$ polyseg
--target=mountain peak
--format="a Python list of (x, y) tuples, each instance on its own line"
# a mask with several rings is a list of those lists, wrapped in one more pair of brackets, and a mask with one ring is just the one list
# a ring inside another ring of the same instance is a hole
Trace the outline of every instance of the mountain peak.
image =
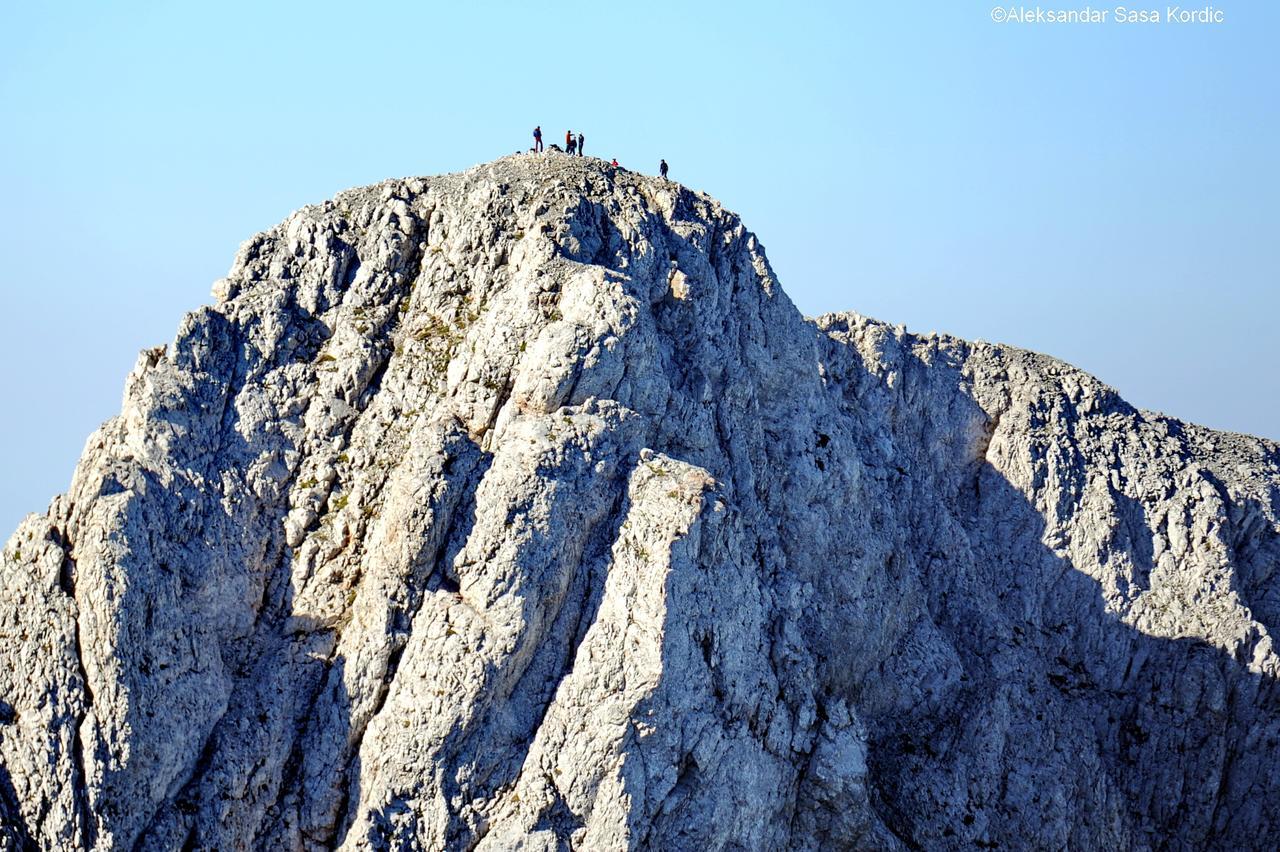
[(1273, 577), (1280, 560), (1280, 449), (1262, 439), (1223, 435), (1135, 410), (1097, 379), (1043, 355), (897, 329), (851, 312), (805, 320), (780, 288), (756, 237), (713, 199), (666, 180), (554, 153), (514, 155), (455, 175), (385, 181), (303, 209), (243, 245), (210, 305), (185, 317), (173, 344), (144, 352), (127, 380), (123, 411), (90, 439), (68, 494), (25, 522), (6, 545), (0, 599), (6, 641), (0, 648), (0, 840), (49, 848), (889, 848), (1016, 844), (1121, 848), (1245, 844), (1276, 829), (1277, 658), (1268, 633), (1280, 614)]

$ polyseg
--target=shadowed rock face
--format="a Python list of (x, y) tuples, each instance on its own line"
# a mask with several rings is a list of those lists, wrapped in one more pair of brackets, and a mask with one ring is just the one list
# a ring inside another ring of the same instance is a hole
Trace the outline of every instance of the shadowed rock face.
[(1269, 634), (1280, 618), (1280, 447), (1134, 410), (1094, 378), (1039, 354), (905, 331), (850, 313), (804, 320), (778, 286), (756, 238), (713, 200), (670, 183), (554, 154), (516, 156), (454, 176), (385, 182), (303, 210), (243, 246), (213, 305), (185, 317), (173, 345), (145, 352), (127, 381), (123, 411), (90, 439), (69, 491), (9, 538), (0, 582), (0, 849), (504, 849), (1157, 848), (1251, 847), (1280, 829), (1278, 658)]

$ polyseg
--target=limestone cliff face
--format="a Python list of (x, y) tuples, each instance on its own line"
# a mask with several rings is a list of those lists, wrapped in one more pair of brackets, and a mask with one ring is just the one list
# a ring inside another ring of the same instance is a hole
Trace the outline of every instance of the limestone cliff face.
[(0, 849), (415, 849), (1254, 848), (1280, 830), (1280, 663), (1270, 635), (1280, 618), (1280, 446), (1210, 431), (1133, 409), (1098, 381), (1056, 360), (1006, 347), (918, 335), (849, 313), (804, 320), (781, 290), (755, 237), (711, 198), (593, 161), (550, 154), (514, 156), (455, 176), (385, 182), (303, 210), (243, 246), (213, 305), (186, 316), (172, 345), (145, 352), (127, 381), (123, 411), (90, 439), (69, 491), (7, 541), (0, 584)]

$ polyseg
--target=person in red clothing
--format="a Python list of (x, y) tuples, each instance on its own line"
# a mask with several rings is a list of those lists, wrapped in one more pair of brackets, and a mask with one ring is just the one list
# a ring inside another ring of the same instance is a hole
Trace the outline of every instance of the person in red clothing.
[(572, 131), (566, 131), (565, 142), (565, 149), (567, 154), (572, 155), (575, 153), (576, 141)]

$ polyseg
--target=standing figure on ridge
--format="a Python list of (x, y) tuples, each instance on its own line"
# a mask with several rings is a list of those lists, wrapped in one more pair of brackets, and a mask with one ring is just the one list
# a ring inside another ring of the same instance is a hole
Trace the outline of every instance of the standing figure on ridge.
[(574, 155), (576, 147), (576, 140), (572, 131), (566, 131), (566, 152), (570, 155)]
[(533, 131), (534, 143), (535, 141), (534, 150), (536, 152), (543, 151), (542, 135), (540, 126), (535, 126)]
[(580, 131), (577, 136), (577, 155), (582, 157), (583, 153), (583, 149), (585, 137)]
[(664, 158), (660, 162), (660, 175), (663, 179), (667, 179), (668, 173), (668, 165)]

